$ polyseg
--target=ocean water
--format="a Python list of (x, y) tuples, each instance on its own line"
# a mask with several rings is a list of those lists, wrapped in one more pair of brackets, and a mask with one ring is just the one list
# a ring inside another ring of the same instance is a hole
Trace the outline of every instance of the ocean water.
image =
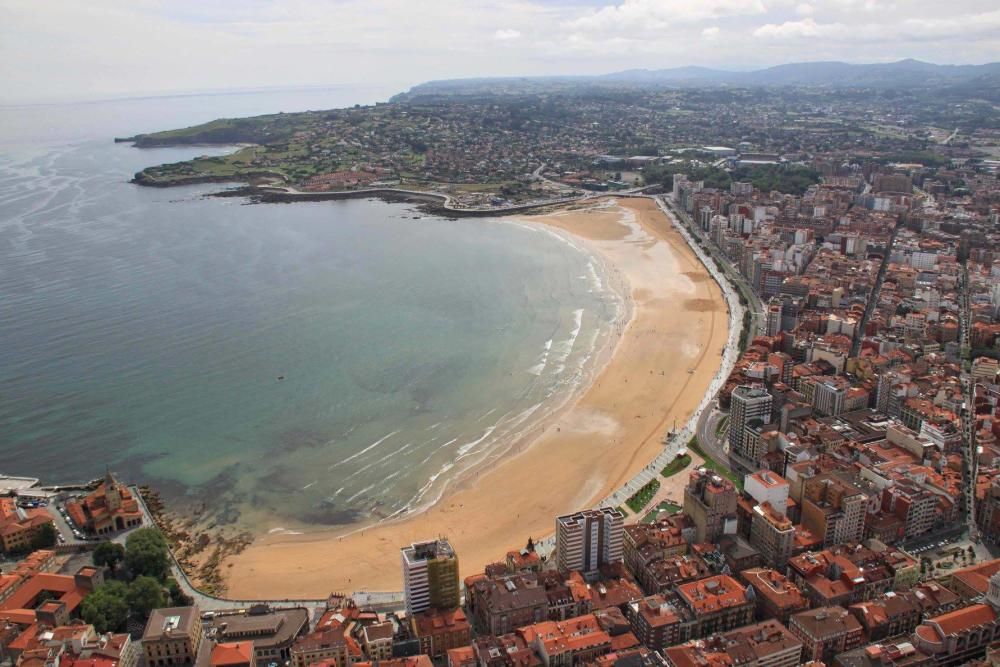
[(151, 483), (179, 507), (205, 505), (215, 521), (257, 521), (256, 530), (277, 530), (280, 525), (336, 525), (412, 512), (434, 501), (460, 472), (499, 456), (517, 437), (567, 398), (584, 382), (622, 309), (600, 261), (561, 233), (506, 220), (447, 220), (423, 214), (412, 205), (367, 201), (250, 205), (242, 199), (204, 197), (220, 185), (151, 190), (126, 183), (131, 174), (148, 165), (230, 150), (226, 147), (138, 150), (111, 137), (184, 125), (224, 116), (338, 106), (384, 99), (394, 90), (332, 89), (138, 100), (39, 107), (0, 107), (0, 473), (35, 475), (52, 484), (92, 479), (109, 467), (131, 481)]

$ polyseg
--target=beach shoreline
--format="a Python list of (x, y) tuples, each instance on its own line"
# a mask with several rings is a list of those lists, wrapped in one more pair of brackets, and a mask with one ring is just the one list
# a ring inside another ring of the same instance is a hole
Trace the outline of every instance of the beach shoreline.
[[(502, 560), (506, 551), (552, 533), (555, 516), (596, 503), (656, 456), (672, 419), (682, 423), (696, 408), (720, 365), (717, 350), (725, 344), (728, 325), (726, 305), (716, 285), (663, 213), (648, 199), (620, 199), (583, 208), (570, 208), (517, 220), (520, 224), (541, 225), (572, 235), (605, 264), (606, 274), (630, 295), (627, 312), (602, 348), (585, 381), (542, 420), (505, 447), (496, 450), (450, 482), (438, 501), (423, 511), (376, 524), (293, 534), (264, 534), (241, 553), (227, 559), (222, 568), (230, 596), (248, 598), (299, 596), (320, 591), (400, 590), (398, 548), (414, 541), (447, 534), (457, 548), (464, 575), (480, 571), (485, 564)], [(686, 311), (692, 318), (677, 317)]]

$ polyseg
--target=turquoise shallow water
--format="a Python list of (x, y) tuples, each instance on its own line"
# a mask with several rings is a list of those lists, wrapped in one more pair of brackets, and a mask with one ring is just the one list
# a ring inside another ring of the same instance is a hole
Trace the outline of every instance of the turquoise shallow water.
[[(127, 177), (145, 165), (221, 150), (217, 148), (139, 150), (107, 140), (119, 132), (95, 122), (71, 136), (45, 140), (42, 120), (33, 123), (22, 108), (0, 112), (19, 132), (6, 135), (0, 155), (0, 472), (32, 474), (51, 482), (79, 481), (100, 474), (106, 465), (133, 480), (153, 483), (175, 500), (206, 501), (228, 521), (256, 509), (275, 521), (335, 524), (410, 511), (433, 500), (458, 471), (501, 449), (580, 385), (620, 306), (599, 265), (587, 252), (555, 233), (507, 221), (453, 221), (426, 216), (411, 206), (373, 201), (263, 205), (201, 196), (217, 186), (159, 190), (129, 186)], [(197, 101), (197, 113), (179, 100), (173, 115), (191, 119), (155, 126), (166, 127), (223, 115), (231, 101)], [(116, 127), (142, 107), (129, 102), (111, 106)]]

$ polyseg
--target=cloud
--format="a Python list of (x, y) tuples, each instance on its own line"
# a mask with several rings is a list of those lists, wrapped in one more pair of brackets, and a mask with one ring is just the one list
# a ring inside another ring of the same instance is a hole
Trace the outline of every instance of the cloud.
[(993, 36), (995, 44), (1000, 33), (1000, 11), (992, 11), (983, 13), (933, 18), (909, 18), (903, 21), (900, 26), (900, 32), (905, 36), (915, 39), (928, 39), (967, 38), (972, 36), (985, 34)]
[[(885, 22), (860, 22), (849, 25), (843, 22), (820, 23), (811, 17), (779, 23), (768, 23), (753, 30), (753, 37), (772, 40), (794, 40), (822, 38), (844, 44), (879, 41), (885, 44), (910, 44), (924, 41), (933, 42), (968, 40), (979, 37), (991, 38), (995, 45), (1000, 34), (1000, 11), (952, 16), (908, 18), (901, 21)], [(934, 61), (951, 62), (951, 53), (942, 52), (941, 57), (929, 59)]]
[(607, 5), (587, 13), (567, 23), (567, 27), (574, 31), (604, 33), (611, 33), (623, 31), (637, 31), (644, 32), (660, 30), (676, 24), (686, 24), (732, 16), (762, 14), (767, 10), (762, 0), (638, 0), (624, 0), (618, 4)]
[(513, 29), (497, 29), (493, 35), (493, 39), (499, 41), (509, 41), (518, 39), (523, 35), (520, 31)]
[(814, 38), (824, 36), (833, 36), (843, 31), (845, 27), (841, 24), (820, 24), (810, 17), (796, 21), (787, 21), (780, 24), (766, 24), (755, 29), (752, 36), (759, 38), (780, 40), (806, 38)]
[[(988, 62), (1000, 52), (1000, 12), (981, 0), (892, 0), (420, 0), (249, 0), (213, 3), (202, 0), (0, 0), (0, 60), (12, 65), (0, 68), (0, 103), (265, 86), (370, 83), (412, 85), (425, 80), (469, 76), (505, 76), (600, 73), (637, 67), (656, 68), (691, 64), (740, 69), (807, 60), (885, 61), (911, 57), (937, 62)], [(730, 35), (751, 35), (768, 48), (747, 49), (745, 40), (721, 39)]]

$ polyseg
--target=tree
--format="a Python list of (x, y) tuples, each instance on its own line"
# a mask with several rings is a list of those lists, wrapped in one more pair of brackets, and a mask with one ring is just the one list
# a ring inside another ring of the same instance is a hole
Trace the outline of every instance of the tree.
[(97, 546), (92, 555), (92, 560), (95, 566), (104, 567), (115, 570), (120, 563), (125, 559), (125, 548), (120, 544), (109, 541), (104, 541)]
[(50, 548), (56, 544), (58, 532), (51, 521), (40, 526), (37, 530), (31, 541), (31, 545), (33, 550)]
[(129, 585), (127, 593), (127, 602), (132, 614), (143, 619), (148, 618), (150, 612), (154, 609), (166, 606), (167, 602), (165, 591), (159, 581), (149, 576), (139, 576)]
[(127, 599), (128, 589), (122, 582), (112, 581), (100, 586), (84, 599), (81, 605), (81, 615), (86, 622), (95, 626), (96, 630), (101, 633), (123, 631), (128, 618), (129, 606)]
[(162, 581), (167, 573), (169, 566), (168, 547), (162, 535), (154, 528), (140, 528), (127, 537), (125, 552), (125, 562), (133, 577), (145, 575)]
[(189, 606), (193, 604), (193, 599), (185, 594), (176, 580), (169, 576), (166, 583), (171, 605), (177, 607)]

